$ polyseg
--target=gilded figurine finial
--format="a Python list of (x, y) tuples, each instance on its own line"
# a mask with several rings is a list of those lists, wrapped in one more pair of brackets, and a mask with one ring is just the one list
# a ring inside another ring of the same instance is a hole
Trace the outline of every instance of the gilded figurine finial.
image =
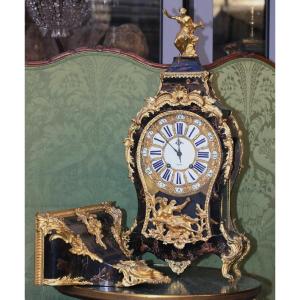
[(199, 38), (193, 34), (197, 28), (204, 28), (204, 24), (200, 21), (199, 23), (194, 23), (191, 17), (187, 15), (187, 10), (184, 8), (180, 8), (178, 16), (172, 16), (164, 9), (163, 11), (164, 15), (171, 19), (176, 20), (180, 25), (180, 31), (177, 33), (176, 38), (174, 43), (176, 47), (180, 52), (181, 56), (188, 57), (193, 57), (197, 56), (196, 51), (196, 44)]

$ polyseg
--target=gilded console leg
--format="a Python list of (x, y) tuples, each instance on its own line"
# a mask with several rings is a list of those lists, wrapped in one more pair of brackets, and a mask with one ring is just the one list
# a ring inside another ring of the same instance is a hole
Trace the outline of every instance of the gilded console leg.
[(223, 221), (220, 226), (220, 229), (226, 241), (229, 248), (229, 251), (221, 256), (222, 262), (223, 262), (222, 269), (222, 274), (224, 278), (228, 279), (229, 282), (233, 282), (237, 280), (241, 277), (241, 272), (239, 268), (240, 264), (249, 251), (250, 249), (250, 242), (248, 238), (244, 234), (240, 234), (236, 232), (229, 234), (225, 227)]

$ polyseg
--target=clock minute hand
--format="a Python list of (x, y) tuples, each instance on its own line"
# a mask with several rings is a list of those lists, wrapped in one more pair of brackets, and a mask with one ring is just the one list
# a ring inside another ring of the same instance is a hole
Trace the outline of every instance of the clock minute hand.
[(170, 145), (173, 150), (175, 151), (178, 156), (179, 156), (178, 151), (170, 144), (168, 140), (166, 140), (166, 143)]

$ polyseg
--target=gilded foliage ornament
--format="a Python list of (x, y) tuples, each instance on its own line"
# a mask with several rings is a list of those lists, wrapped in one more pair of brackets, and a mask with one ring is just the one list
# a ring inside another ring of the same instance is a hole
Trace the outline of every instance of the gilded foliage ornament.
[(69, 276), (64, 276), (59, 278), (53, 279), (44, 279), (44, 282), (42, 282), (46, 285), (55, 286), (76, 285), (90, 285), (94, 284), (90, 282), (85, 280), (83, 277), (71, 277), (71, 275), (67, 275)]
[(237, 281), (241, 277), (241, 273), (239, 267), (241, 262), (248, 253), (250, 249), (250, 242), (248, 238), (244, 234), (240, 234), (236, 231), (230, 234), (228, 232), (225, 228), (223, 221), (220, 225), (220, 229), (223, 235), (227, 242), (229, 249), (227, 253), (222, 254), (221, 258), (223, 263), (222, 268), (222, 275), (231, 282)]
[(166, 259), (167, 260), (165, 260), (173, 272), (177, 274), (178, 275), (184, 272), (184, 271), (191, 263), (191, 261), (190, 260), (182, 261), (174, 261)]
[(52, 241), (56, 239), (62, 239), (66, 243), (71, 245), (71, 248), (69, 250), (72, 254), (79, 255), (87, 256), (91, 259), (100, 263), (103, 261), (99, 256), (89, 250), (82, 240), (78, 234), (73, 233), (61, 219), (54, 217), (52, 217), (48, 214), (44, 215), (37, 215), (37, 230), (42, 232), (44, 236), (50, 234), (49, 240)]
[(89, 214), (89, 213), (82, 210), (82, 209), (79, 208), (75, 210), (76, 217), (77, 216), (79, 221), (83, 222), (86, 226), (89, 233), (95, 236), (96, 242), (97, 244), (105, 249), (108, 249), (102, 240), (103, 238), (102, 230), (102, 226), (101, 221), (97, 220), (97, 216), (94, 214)]
[(164, 275), (160, 272), (147, 266), (147, 264), (143, 261), (138, 261), (131, 260), (127, 261), (121, 261), (113, 266), (115, 268), (119, 270), (119, 272), (123, 274), (123, 280), (116, 285), (126, 287), (144, 283), (158, 284), (162, 284), (162, 283), (166, 284), (171, 282), (171, 279), (167, 276)]

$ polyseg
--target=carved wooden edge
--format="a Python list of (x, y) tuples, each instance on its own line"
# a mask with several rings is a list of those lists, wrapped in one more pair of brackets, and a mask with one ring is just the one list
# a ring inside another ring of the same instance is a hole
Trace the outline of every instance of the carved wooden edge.
[(213, 63), (205, 65), (205, 69), (209, 70), (217, 67), (225, 63), (235, 59), (244, 58), (251, 58), (259, 60), (275, 68), (275, 63), (267, 58), (261, 55), (255, 53), (241, 52), (237, 52), (220, 58), (214, 61)]
[(81, 53), (91, 53), (102, 52), (116, 54), (128, 57), (148, 66), (160, 69), (165, 69), (169, 66), (168, 65), (151, 62), (143, 58), (132, 52), (128, 52), (115, 48), (107, 48), (100, 46), (98, 46), (94, 48), (90, 48), (82, 47), (78, 48), (64, 52), (52, 57), (47, 60), (35, 61), (29, 61), (25, 62), (25, 66), (28, 67), (33, 67), (37, 66), (37, 67), (51, 64), (61, 60), (67, 57), (75, 55)]
[[(65, 52), (59, 54), (47, 60), (35, 61), (29, 61), (25, 62), (25, 67), (36, 67), (48, 65), (64, 59), (64, 58), (75, 55), (81, 53), (90, 53), (103, 52), (115, 54), (131, 58), (139, 62), (148, 66), (163, 70), (167, 68), (170, 64), (162, 64), (151, 62), (146, 59), (141, 57), (134, 53), (125, 51), (115, 48), (106, 48), (102, 46), (98, 46), (94, 48), (81, 47), (73, 50), (69, 50)], [(261, 55), (255, 54), (256, 53), (237, 52), (218, 59), (213, 62), (213, 63), (205, 65), (204, 66), (205, 69), (210, 70), (232, 60), (240, 58), (253, 58), (261, 61), (275, 68), (275, 63), (272, 61)]]

